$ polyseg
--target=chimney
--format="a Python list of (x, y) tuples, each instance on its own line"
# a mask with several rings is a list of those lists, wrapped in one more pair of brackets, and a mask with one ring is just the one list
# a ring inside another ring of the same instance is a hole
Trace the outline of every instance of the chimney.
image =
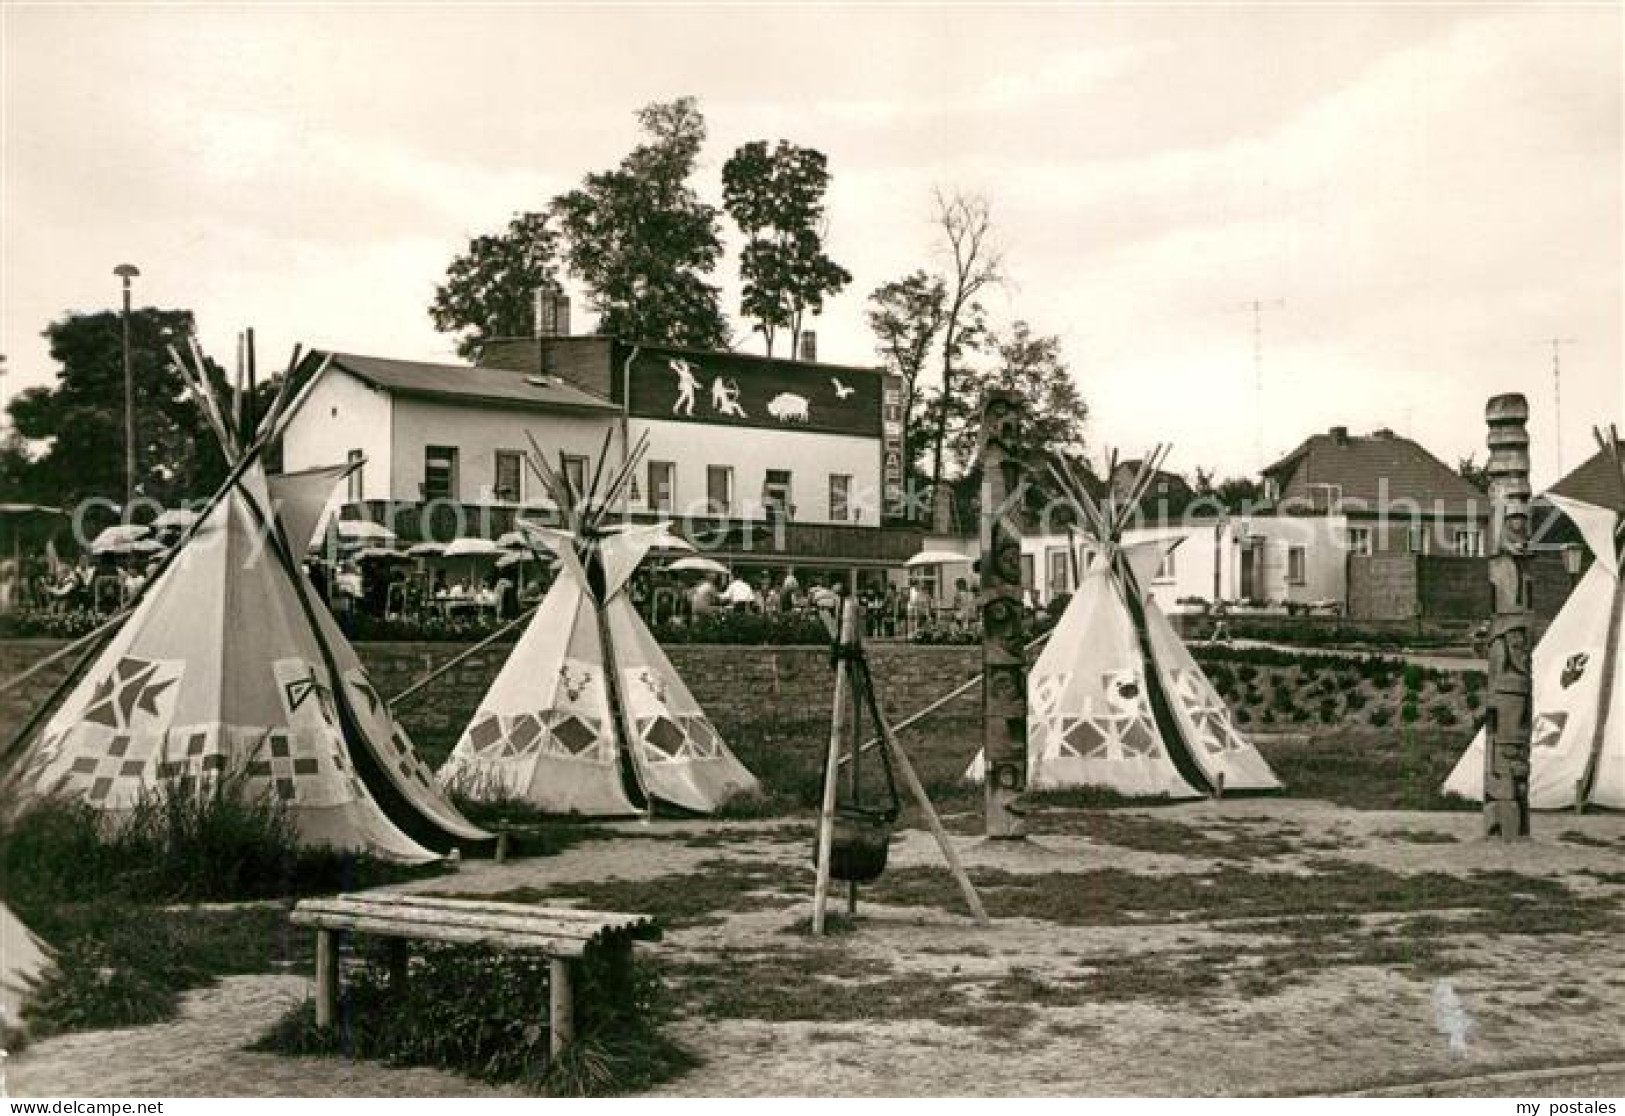
[(798, 354), (798, 359), (805, 362), (817, 362), (817, 342), (815, 330), (802, 330), (799, 335)]
[(1376, 439), (1388, 440), (1392, 440), (1396, 437), (1392, 429), (1384, 427), (1374, 431), (1371, 436)]
[(1330, 428), (1329, 433), (1335, 444), (1340, 446), (1346, 445), (1348, 441), (1348, 428), (1345, 426), (1335, 426)]
[(570, 330), (570, 299), (555, 286), (537, 287), (534, 293), (534, 334), (537, 338), (569, 336)]

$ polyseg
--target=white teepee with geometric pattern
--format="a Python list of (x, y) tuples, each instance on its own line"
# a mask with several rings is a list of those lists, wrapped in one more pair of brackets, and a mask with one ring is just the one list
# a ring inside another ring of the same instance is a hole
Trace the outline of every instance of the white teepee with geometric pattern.
[[(1057, 485), (1073, 506), (1083, 534), (1077, 554), (1078, 586), (1028, 676), (1027, 713), (1028, 787), (1034, 791), (1096, 786), (1134, 797), (1194, 798), (1216, 791), (1276, 791), (1282, 786), (1254, 746), (1238, 731), (1228, 709), (1155, 602), (1142, 588), (1183, 536), (1156, 538), (1125, 546), (1120, 541), (1132, 512), (1167, 454), (1160, 446), (1121, 493), (1111, 492), (1097, 502), (1060, 457), (1050, 469)], [(983, 778), (983, 758), (979, 753), (966, 775), (975, 782)]]
[(472, 852), (493, 840), (452, 806), (370, 682), (361, 663), (298, 564), (313, 524), (333, 487), (353, 465), (268, 478), (257, 457), (272, 436), (280, 408), (272, 408), (251, 447), (219, 409), (206, 408), (234, 473), (42, 729), (23, 751), (12, 780), (19, 799), (70, 794), (111, 815), (127, 814), (143, 798), (170, 788), (216, 789), (229, 782), (251, 796), (268, 795), (284, 805), (303, 842), (409, 862), (427, 861), (454, 848)]
[[(1567, 809), (1579, 803), (1625, 810), (1625, 654), (1621, 654), (1625, 613), (1625, 455), (1615, 432), (1605, 438), (1599, 431), (1600, 452), (1554, 487), (1546, 497), (1577, 526), (1594, 560), (1533, 651), (1533, 717), (1529, 797), (1533, 809)], [(1477, 802), (1484, 797), (1485, 732), (1481, 728), (1445, 783), (1444, 791)]]
[(651, 548), (670, 534), (659, 524), (607, 532), (600, 523), (625, 489), (645, 450), (641, 443), (602, 488), (577, 494), (534, 445), (530, 462), (559, 508), (569, 530), (558, 531), (527, 523), (523, 527), (559, 557), (556, 578), (439, 774), (442, 784), (474, 797), (518, 797), (549, 813), (606, 816), (631, 814), (658, 801), (694, 813), (711, 813), (736, 795), (757, 791), (757, 781), (726, 746), (633, 607), (624, 588)]

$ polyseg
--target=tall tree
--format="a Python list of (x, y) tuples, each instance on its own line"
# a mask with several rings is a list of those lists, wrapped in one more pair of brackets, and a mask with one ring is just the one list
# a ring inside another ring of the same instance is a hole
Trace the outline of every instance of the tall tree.
[(980, 432), (973, 421), (980, 408), (980, 402), (992, 389), (1016, 392), (1025, 403), (1020, 447), (1030, 460), (1041, 461), (1054, 453), (1073, 455), (1083, 452), (1089, 410), (1066, 363), (1058, 336), (1035, 334), (1028, 322), (1018, 319), (997, 342), (992, 366), (962, 370), (962, 389), (946, 419), (951, 431), (951, 449), (961, 471), (973, 464)]
[(504, 233), (480, 236), (470, 241), (467, 251), (455, 258), (447, 268), (445, 281), (437, 287), (429, 312), (438, 332), (458, 334), (457, 349), (462, 356), (472, 358), (489, 338), (532, 335), (536, 290), (558, 284), (558, 235), (544, 213), (524, 213), (514, 216)]
[(683, 97), (673, 101), (648, 105), (636, 114), (646, 137), (615, 169), (588, 174), (580, 187), (555, 199), (553, 206), (566, 239), (569, 270), (586, 283), (603, 332), (635, 340), (708, 348), (725, 346), (729, 332), (720, 308), (718, 288), (705, 280), (721, 256), (718, 209), (702, 201), (689, 183), (706, 135), (706, 125), (694, 98)]
[(837, 294), (851, 282), (851, 275), (827, 255), (823, 246), (828, 227), (823, 203), (830, 179), (826, 157), (819, 151), (780, 141), (770, 150), (766, 141), (753, 141), (738, 148), (722, 168), (724, 207), (746, 238), (741, 254), (740, 273), (742, 283), (741, 314), (756, 321), (755, 330), (764, 336), (768, 356), (772, 356), (778, 331), (788, 330), (793, 348), (807, 313), (820, 314), (826, 298)]
[[(7, 409), (17, 433), (28, 440), (49, 442), (46, 450), (28, 467), (36, 499), (66, 507), (93, 495), (121, 501), (123, 489), (123, 385), (120, 314), (110, 311), (91, 314), (69, 314), (44, 330), (52, 357), (60, 366), (56, 385), (29, 388), (12, 399)], [(172, 343), (182, 348), (195, 325), (191, 311), (144, 308), (131, 312), (131, 359), (135, 397), (138, 494), (169, 504), (211, 490), (225, 475), (225, 464), (218, 446), (169, 363), (166, 346)], [(217, 388), (225, 388), (221, 370), (212, 364), (209, 373)]]
[(949, 272), (946, 283), (947, 297), (941, 347), (940, 405), (936, 409), (932, 472), (934, 530), (942, 534), (952, 530), (950, 497), (943, 489), (944, 454), (949, 426), (955, 408), (964, 404), (955, 398), (955, 378), (967, 353), (983, 347), (988, 337), (985, 310), (978, 299), (985, 291), (1003, 281), (1003, 259), (992, 238), (991, 206), (985, 196), (935, 192), (936, 223), (946, 251)]
[(920, 463), (927, 447), (928, 416), (923, 414), (923, 380), (932, 351), (941, 334), (945, 317), (946, 291), (943, 279), (920, 270), (881, 285), (871, 293), (866, 316), (876, 344), (876, 350), (888, 371), (902, 379), (906, 506), (913, 509), (919, 501), (922, 474)]

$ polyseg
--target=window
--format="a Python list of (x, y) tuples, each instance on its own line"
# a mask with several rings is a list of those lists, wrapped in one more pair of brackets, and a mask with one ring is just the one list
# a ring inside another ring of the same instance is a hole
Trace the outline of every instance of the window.
[(851, 518), (850, 499), (850, 492), (852, 477), (849, 475), (831, 474), (829, 478), (829, 518), (836, 522), (846, 522)]
[(707, 504), (710, 515), (725, 516), (730, 514), (733, 502), (733, 472), (731, 467), (712, 465), (707, 467)]
[(1425, 526), (1413, 526), (1408, 529), (1408, 548), (1410, 553), (1424, 555), (1429, 554), (1431, 541), (1429, 529)]
[(1068, 552), (1066, 547), (1050, 547), (1046, 552), (1047, 576), (1047, 589), (1051, 597), (1069, 592), (1069, 577)]
[(562, 456), (564, 475), (573, 491), (579, 496), (585, 494), (588, 481), (588, 469), (589, 459), (585, 456), (567, 454)]
[(1023, 590), (1036, 590), (1037, 586), (1036, 563), (1036, 556), (1030, 553), (1024, 553), (1021, 557), (1021, 582)]
[(1274, 477), (1266, 477), (1263, 482), (1263, 497), (1265, 501), (1273, 503), (1279, 501), (1280, 497), (1280, 492), (1279, 481)]
[(505, 450), (497, 450), (495, 454), (493, 496), (496, 501), (519, 503), (523, 496), (523, 456), (519, 451)]
[(1154, 582), (1172, 582), (1176, 576), (1176, 554), (1172, 549), (1164, 552), (1154, 577)]
[(1304, 585), (1306, 581), (1306, 548), (1301, 546), (1293, 546), (1288, 548), (1287, 559), (1287, 579), (1289, 584), (1296, 585)]
[(652, 510), (665, 511), (673, 511), (675, 504), (675, 464), (667, 461), (649, 461), (647, 472), (648, 507)]
[(786, 470), (775, 470), (771, 469), (766, 471), (763, 493), (763, 506), (769, 517), (789, 515), (794, 511), (791, 501), (791, 473)]
[(1367, 527), (1348, 527), (1347, 532), (1348, 549), (1351, 553), (1363, 556), (1370, 556), (1372, 552), (1372, 538), (1371, 529)]
[(359, 449), (352, 449), (347, 452), (347, 463), (352, 467), (347, 479), (347, 499), (351, 502), (356, 502), (364, 499), (364, 452)]
[(424, 500), (457, 499), (458, 490), (458, 451), (457, 447), (427, 446), (425, 450), (425, 466), (423, 488)]
[(1476, 529), (1457, 529), (1454, 533), (1455, 552), (1458, 556), (1467, 557), (1483, 557), (1483, 533)]

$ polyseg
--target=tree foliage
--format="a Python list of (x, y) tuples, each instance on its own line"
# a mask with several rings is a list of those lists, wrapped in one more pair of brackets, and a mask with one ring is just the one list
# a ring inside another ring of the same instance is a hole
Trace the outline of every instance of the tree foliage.
[(840, 292), (850, 283), (852, 275), (829, 257), (823, 248), (827, 222), (823, 203), (830, 179), (826, 158), (821, 152), (781, 140), (770, 150), (766, 141), (753, 141), (738, 148), (722, 169), (724, 207), (746, 239), (741, 253), (740, 274), (743, 283), (740, 313), (756, 322), (755, 330), (763, 335), (769, 357), (780, 329), (790, 333), (792, 347), (801, 331), (805, 313), (821, 313), (825, 299)]
[(559, 238), (546, 213), (524, 213), (514, 216), (504, 233), (480, 236), (471, 240), (467, 251), (454, 259), (447, 269), (445, 280), (437, 289), (429, 311), (438, 332), (458, 334), (457, 348), (460, 355), (471, 359), (489, 338), (531, 336), (536, 290), (557, 285)]
[[(945, 288), (948, 293), (941, 346), (941, 374), (934, 432), (932, 475), (933, 493), (942, 489), (948, 429), (956, 409), (965, 407), (965, 400), (956, 396), (955, 376), (967, 355), (984, 347), (990, 336), (984, 307), (979, 300), (983, 292), (1003, 282), (1003, 258), (993, 241), (991, 206), (985, 197), (954, 192), (946, 194), (936, 191), (936, 221), (950, 266)], [(934, 513), (934, 529), (944, 533), (952, 529), (946, 501), (937, 501)]]
[(689, 182), (706, 136), (705, 120), (692, 96), (648, 105), (636, 114), (646, 138), (615, 169), (587, 174), (580, 187), (559, 197), (552, 203), (566, 241), (568, 269), (588, 286), (591, 305), (599, 315), (600, 331), (633, 340), (706, 348), (725, 347), (729, 334), (719, 303), (718, 288), (705, 280), (721, 256), (718, 209), (702, 201)]
[(1019, 447), (1030, 462), (1041, 463), (1054, 453), (1074, 455), (1083, 452), (1089, 410), (1066, 364), (1058, 335), (1037, 335), (1026, 321), (1018, 320), (996, 342), (994, 364), (964, 370), (962, 390), (951, 399), (947, 416), (954, 458), (960, 471), (968, 470), (975, 460), (980, 432), (978, 421), (981, 404), (989, 392), (996, 390), (1017, 393), (1025, 407)]
[[(120, 314), (111, 311), (68, 315), (45, 329), (51, 356), (60, 366), (56, 385), (31, 387), (12, 399), (7, 409), (17, 434), (31, 441), (49, 441), (44, 453), (19, 466), (14, 452), (7, 455), (7, 473), (21, 473), (26, 491), (37, 501), (69, 507), (92, 495), (122, 502), (124, 483), (123, 380)], [(210, 491), (224, 478), (226, 466), (218, 445), (168, 361), (167, 344), (183, 347), (195, 324), (191, 311), (147, 308), (131, 312), (131, 358), (135, 399), (138, 494), (169, 504)], [(221, 369), (211, 364), (209, 373), (217, 389), (226, 387)]]

